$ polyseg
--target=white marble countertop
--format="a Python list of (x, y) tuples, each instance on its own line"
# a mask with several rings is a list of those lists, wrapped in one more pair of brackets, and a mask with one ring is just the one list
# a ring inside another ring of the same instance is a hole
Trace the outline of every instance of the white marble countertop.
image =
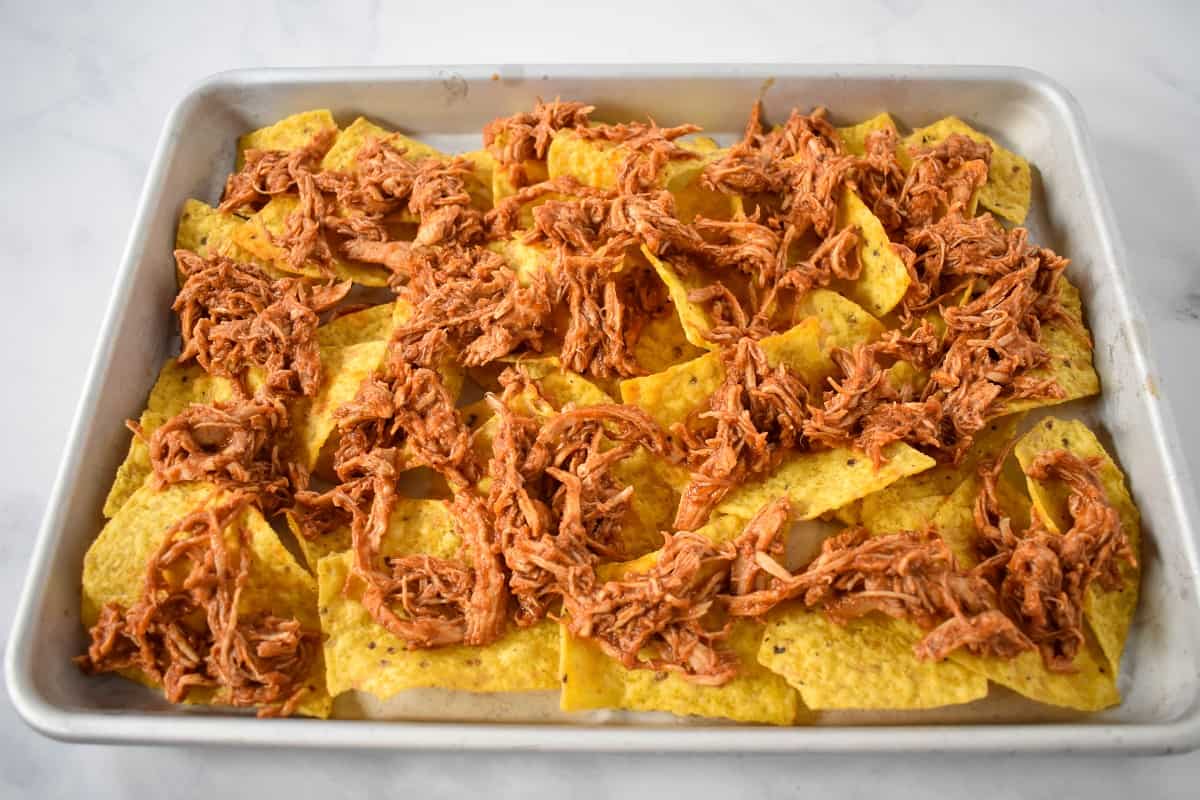
[[(669, 15), (648, 3), (592, 2), (593, 10), (468, 11), (469, 2), (360, 4), (222, 3), (1, 4), (0, 9), (0, 177), (0, 234), (6, 310), (0, 317), (0, 374), (8, 376), (0, 396), (0, 418), (8, 420), (6, 456), (0, 468), (0, 642), (6, 642), (17, 594), (150, 157), (166, 112), (188, 85), (203, 75), (233, 67), (448, 63), (707, 61), (926, 62), (1024, 65), (1045, 71), (1073, 91), (1084, 107), (1125, 243), (1166, 391), (1181, 412), (1200, 389), (1194, 348), (1200, 344), (1200, 266), (1194, 236), (1200, 213), (1200, 164), (1194, 140), (1200, 125), (1200, 6), (1189, 3), (995, 3), (974, 14), (962, 0), (946, 6), (910, 0), (824, 4), (806, 11), (797, 3), (695, 1)], [(583, 797), (636, 794), (776, 797), (814, 790), (840, 798), (970, 793), (975, 796), (1195, 797), (1200, 779), (1200, 753), (1169, 758), (678, 756), (384, 754), (128, 748), (63, 745), (35, 735), (16, 717), (5, 693), (0, 695), (0, 796), (116, 797), (254, 792), (260, 796), (342, 796), (353, 788), (416, 791), (422, 796), (524, 796), (530, 793)], [(1184, 417), (1178, 422), (1186, 451), (1200, 450), (1200, 420)]]

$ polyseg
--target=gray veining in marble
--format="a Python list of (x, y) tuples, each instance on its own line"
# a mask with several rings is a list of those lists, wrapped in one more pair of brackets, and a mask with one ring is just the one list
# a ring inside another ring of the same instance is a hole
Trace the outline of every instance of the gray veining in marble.
[[(1200, 421), (1188, 415), (1200, 383), (1194, 364), (1200, 339), (1200, 256), (1194, 242), (1200, 211), (1200, 164), (1195, 143), (1200, 124), (1200, 13), (1195, 3), (1009, 2), (979, 6), (894, 0), (828, 4), (694, 1), (672, 15), (647, 2), (535, 4), (527, 14), (469, 3), (21, 3), (0, 1), (0, 241), (4, 242), (0, 417), (8, 424), (0, 476), (0, 643), (6, 640), (17, 592), (148, 162), (166, 111), (191, 82), (208, 73), (235, 67), (332, 64), (689, 61), (924, 62), (1018, 64), (1046, 71), (1075, 93), (1086, 111), (1166, 391), (1174, 400), (1185, 449), (1200, 447)], [(1161, 759), (954, 757), (675, 756), (364, 754), (67, 746), (34, 735), (15, 717), (6, 695), (0, 695), (0, 797), (111, 797), (170, 795), (344, 796), (361, 791), (420, 790), (421, 796), (557, 796), (680, 795), (770, 798), (814, 791), (842, 798), (965, 793), (980, 796), (1194, 797), (1200, 780), (1200, 754)]]

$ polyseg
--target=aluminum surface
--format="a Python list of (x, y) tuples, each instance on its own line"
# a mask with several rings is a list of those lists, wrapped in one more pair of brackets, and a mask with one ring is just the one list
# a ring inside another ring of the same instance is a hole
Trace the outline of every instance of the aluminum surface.
[[(1144, 324), (1130, 295), (1125, 260), (1077, 105), (1065, 91), (1037, 72), (1001, 67), (824, 66), (762, 66), (451, 67), (241, 71), (216, 75), (198, 84), (171, 113), (155, 153), (61, 466), (38, 538), (6, 657), (7, 684), (17, 710), (35, 729), (60, 739), (95, 742), (247, 744), (332, 747), (651, 750), (966, 751), (1081, 751), (1170, 752), (1200, 746), (1200, 645), (1196, 505), (1165, 400), (1159, 394), (1145, 346)], [(776, 115), (792, 106), (828, 105), (840, 122), (853, 122), (887, 109), (909, 129), (953, 113), (993, 135), (1035, 164), (1033, 238), (1072, 258), (1068, 274), (1082, 292), (1105, 394), (1073, 410), (1098, 426), (1129, 477), (1145, 529), (1143, 595), (1121, 673), (1122, 706), (1090, 717), (984, 708), (878, 717), (868, 726), (845, 724), (779, 729), (706, 725), (623, 724), (619, 714), (608, 724), (546, 724), (268, 720), (170, 707), (130, 683), (84, 678), (70, 662), (86, 641), (79, 623), (79, 579), (84, 552), (102, 525), (100, 507), (129, 440), (122, 421), (138, 413), (174, 338), (170, 303), (176, 289), (170, 255), (179, 207), (188, 196), (214, 201), (232, 164), (232, 143), (238, 134), (299, 110), (328, 106), (343, 124), (361, 113), (454, 151), (478, 148), (478, 131), (488, 119), (528, 107), (536, 96), (587, 100), (614, 118), (653, 114), (659, 123), (695, 122), (727, 138), (740, 131), (751, 102), (761, 95)]]

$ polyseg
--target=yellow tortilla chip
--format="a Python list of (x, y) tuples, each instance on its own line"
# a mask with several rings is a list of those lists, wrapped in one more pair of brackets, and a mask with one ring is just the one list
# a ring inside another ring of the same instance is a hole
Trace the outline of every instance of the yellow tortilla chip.
[[(1102, 458), (1098, 473), (1109, 501), (1119, 513), (1124, 533), (1140, 566), (1141, 557), (1140, 516), (1127, 487), (1123, 473), (1089, 429), (1077, 420), (1064, 421), (1051, 417), (1040, 421), (1016, 444), (1015, 453), (1023, 469), (1027, 469), (1039, 453), (1061, 448), (1081, 458)], [(1097, 583), (1090, 584), (1085, 599), (1085, 615), (1114, 676), (1118, 673), (1127, 635), (1137, 606), (1140, 580), (1140, 568), (1121, 562), (1122, 587), (1109, 592)], [(1072, 521), (1066, 504), (1071, 493), (1064, 483), (1058, 480), (1040, 481), (1028, 476), (1028, 488), (1039, 516), (1050, 530), (1061, 533), (1069, 529)]]
[[(700, 176), (707, 164), (719, 155), (712, 140), (699, 139), (691, 142), (681, 142), (681, 147), (697, 153), (699, 157), (690, 159), (674, 159), (668, 162), (659, 175), (659, 185), (671, 192), (676, 200), (676, 216), (684, 222), (691, 222), (697, 215), (720, 219), (729, 219), (734, 211), (731, 197), (704, 188), (700, 184)], [(547, 153), (547, 173), (550, 179), (565, 175), (573, 176), (582, 183), (599, 188), (612, 188), (616, 186), (618, 169), (629, 152), (624, 146), (605, 141), (591, 141), (582, 139), (574, 131), (564, 130), (555, 134)]]
[[(297, 270), (288, 263), (286, 251), (271, 239), (283, 235), (288, 217), (298, 206), (298, 196), (281, 194), (275, 196), (243, 225), (231, 233), (235, 243), (258, 258), (268, 262), (278, 271), (320, 280), (325, 277), (318, 265), (312, 262), (307, 263)], [(389, 273), (384, 267), (348, 262), (334, 255), (333, 268), (337, 278), (369, 286), (386, 286)]]
[(706, 338), (705, 334), (712, 330), (714, 323), (712, 317), (701, 304), (694, 303), (688, 299), (688, 292), (701, 288), (709, 282), (701, 274), (683, 275), (676, 271), (674, 267), (655, 256), (644, 244), (641, 250), (667, 288), (669, 296), (676, 310), (687, 341), (697, 349), (714, 350), (719, 349), (718, 345)]
[(679, 715), (729, 719), (741, 722), (786, 725), (794, 723), (800, 707), (796, 693), (784, 679), (759, 664), (755, 658), (763, 626), (749, 620), (737, 620), (724, 645), (737, 654), (741, 662), (739, 674), (725, 685), (718, 687), (704, 686), (688, 681), (676, 673), (626, 669), (592, 642), (574, 638), (562, 625), (560, 642), (562, 684), (561, 707), (565, 712), (598, 709), (621, 709), (633, 711), (664, 711)]
[[(724, 379), (724, 367), (719, 353), (712, 352), (651, 375), (622, 381), (620, 387), (623, 403), (639, 405), (666, 430), (675, 423), (683, 423), (693, 411), (702, 408)], [(813, 317), (781, 334), (763, 339), (761, 345), (772, 366), (784, 362), (803, 375), (808, 367), (822, 359), (819, 349), (821, 323)]]
[[(146, 408), (138, 420), (145, 436), (149, 437), (158, 427), (193, 403), (209, 404), (230, 399), (233, 393), (233, 386), (227, 379), (210, 376), (194, 363), (180, 365), (175, 358), (170, 358), (164, 364), (150, 393)], [(141, 438), (133, 435), (127, 456), (118, 469), (114, 482), (106, 499), (103, 511), (104, 517), (113, 517), (124, 504), (143, 484), (152, 471), (148, 446)]]
[(1030, 164), (1024, 158), (1000, 146), (995, 140), (981, 133), (953, 115), (923, 128), (918, 129), (904, 139), (903, 144), (910, 149), (935, 145), (955, 133), (964, 135), (975, 141), (989, 143), (993, 149), (987, 181), (978, 194), (978, 202), (992, 212), (1018, 225), (1024, 222), (1030, 206), (1032, 180)]
[(715, 150), (707, 149), (707, 145), (699, 145), (705, 139), (699, 139), (694, 142), (685, 142), (681, 145), (702, 154), (701, 158), (686, 160), (671, 160), (663, 170), (662, 184), (674, 197), (676, 205), (676, 217), (687, 224), (699, 217), (725, 220), (733, 218), (735, 209), (732, 196), (713, 191), (702, 186), (700, 180), (705, 168), (717, 157)]
[[(350, 575), (351, 553), (323, 557), (318, 566), (319, 602), (330, 692), (335, 695), (348, 690), (365, 691), (383, 700), (407, 689), (430, 687), (473, 692), (506, 692), (556, 689), (557, 685), (558, 639), (555, 622), (546, 621), (526, 629), (511, 627), (501, 640), (483, 647), (454, 646), (425, 650), (408, 650), (405, 643), (377, 624), (360, 604), (361, 584)], [(444, 502), (402, 498), (393, 512), (382, 550), (387, 555), (426, 554), (443, 558), (460, 558), (460, 542)]]
[[(820, 322), (819, 335), (815, 351), (811, 350), (809, 344), (798, 339), (790, 339), (792, 343), (803, 348), (806, 352), (802, 359), (787, 358), (788, 363), (804, 364), (796, 370), (807, 380), (809, 390), (818, 398), (826, 386), (826, 379), (835, 373), (836, 367), (830, 355), (834, 348), (851, 349), (857, 344), (869, 342), (883, 333), (884, 327), (874, 316), (849, 299), (834, 291), (820, 289), (810, 292), (794, 305), (794, 318), (797, 322), (814, 317)], [(769, 337), (763, 341), (764, 349), (769, 341), (778, 337)]]
[(635, 487), (630, 510), (620, 533), (621, 547), (631, 557), (637, 557), (658, 549), (662, 544), (661, 532), (670, 529), (680, 497), (678, 487), (684, 485), (688, 478), (686, 470), (654, 455), (642, 447), (612, 466), (612, 475), (621, 484)]
[(805, 706), (813, 710), (854, 709), (925, 709), (970, 702), (987, 696), (988, 686), (986, 678), (950, 661), (938, 662), (919, 660), (913, 653), (914, 640), (892, 620), (876, 614), (838, 626), (821, 613), (793, 605), (779, 608), (769, 616), (757, 659), (762, 665), (782, 676), (799, 691)]
[(992, 421), (985, 426), (959, 464), (940, 464), (930, 469), (902, 479), (862, 499), (859, 519), (861, 524), (873, 533), (885, 533), (906, 530), (921, 530), (932, 521), (939, 507), (965, 480), (974, 475), (980, 460), (995, 458), (1015, 435), (1021, 416), (1013, 415)]
[(550, 356), (531, 358), (517, 358), (512, 363), (522, 366), (533, 380), (537, 383), (542, 395), (557, 409), (561, 409), (570, 402), (579, 407), (613, 403), (614, 399), (599, 387), (578, 373), (562, 368), (557, 357)]
[[(877, 337), (884, 329), (876, 319), (856, 304), (833, 291), (815, 289), (797, 304), (796, 324), (787, 331), (762, 339), (760, 343), (771, 365), (788, 364), (808, 385), (810, 392), (820, 393), (828, 376), (836, 369), (829, 352), (836, 348), (849, 348)], [(685, 421), (691, 412), (704, 406), (723, 380), (724, 371), (719, 354), (711, 352), (651, 375), (621, 381), (620, 389), (623, 402), (638, 405), (645, 410), (664, 428)]]
[[(197, 482), (166, 487), (160, 491), (143, 485), (108, 523), (88, 551), (84, 560), (81, 616), (85, 626), (93, 626), (104, 603), (115, 602), (127, 607), (136, 601), (143, 588), (146, 562), (159, 546), (168, 530), (183, 517), (209, 503), (221, 502), (221, 496), (212, 484)], [(306, 628), (317, 630), (316, 585), (312, 577), (293, 559), (259, 511), (248, 506), (238, 520), (251, 533), (251, 560), (248, 579), (240, 595), (239, 612), (246, 615), (265, 610), (279, 616), (297, 618)], [(311, 690), (299, 705), (299, 713), (310, 716), (328, 717), (332, 702), (324, 687), (324, 665), (318, 658), (310, 675)], [(192, 690), (187, 702), (222, 704), (222, 694), (208, 690)], [(232, 525), (226, 534), (231, 548), (239, 547)]]
[(732, 490), (717, 507), (716, 512), (749, 519), (768, 503), (786, 495), (791, 501), (793, 519), (813, 519), (881, 489), (903, 477), (921, 472), (934, 466), (933, 459), (902, 443), (893, 443), (883, 452), (888, 461), (875, 470), (870, 458), (860, 452), (846, 448), (838, 448), (801, 453), (788, 458), (776, 470), (760, 480), (744, 484)]
[[(497, 204), (502, 200), (516, 193), (520, 187), (514, 184), (511, 177), (506, 169), (497, 167), (493, 170), (491, 186), (492, 190), (493, 204)], [(548, 180), (549, 174), (545, 161), (527, 160), (521, 165), (525, 176), (524, 185), (530, 185)], [(529, 227), (532, 219), (523, 215), (521, 227)]]
[(1066, 394), (1061, 398), (1016, 400), (1005, 404), (1005, 413), (1012, 413), (1066, 402), (1098, 394), (1100, 390), (1099, 378), (1093, 367), (1091, 344), (1083, 330), (1081, 300), (1078, 290), (1062, 276), (1059, 281), (1059, 302), (1072, 321), (1055, 318), (1041, 326), (1041, 343), (1051, 355), (1047, 366), (1027, 372), (1031, 379), (1053, 378)]
[(491, 153), (486, 150), (475, 150), (460, 155), (473, 164), (474, 179), (468, 182), (468, 191), (472, 199), (472, 205), (482, 210), (489, 210), (494, 205), (493, 186), (494, 173), (498, 170), (498, 163)]
[(353, 313), (344, 315), (318, 328), (316, 338), (321, 348), (353, 345), (371, 341), (388, 340), (394, 327), (395, 303), (382, 303)]
[(567, 174), (587, 185), (600, 188), (613, 188), (616, 184), (616, 172), (624, 155), (612, 142), (594, 141), (585, 141), (572, 131), (564, 130), (555, 133), (547, 152), (547, 169), (550, 180)]
[(897, 132), (897, 126), (888, 112), (883, 112), (854, 126), (836, 128), (847, 152), (853, 155), (861, 156), (865, 155), (865, 141), (868, 134), (878, 130), (889, 129)]
[(240, 170), (244, 163), (244, 152), (249, 149), (289, 151), (299, 149), (307, 145), (317, 133), (327, 130), (337, 130), (337, 123), (328, 109), (318, 109), (291, 115), (270, 126), (258, 129), (238, 138), (238, 152), (236, 168)]
[(354, 173), (358, 170), (357, 154), (369, 140), (374, 139), (384, 142), (396, 149), (403, 149), (405, 157), (412, 159), (431, 157), (443, 157), (443, 153), (428, 145), (377, 125), (360, 116), (350, 125), (340, 132), (330, 149), (322, 160), (321, 169)]
[[(177, 229), (175, 248), (193, 251), (202, 257), (223, 256), (237, 262), (255, 265), (275, 278), (286, 275), (236, 243), (236, 233), (247, 225), (244, 219), (233, 214), (224, 213), (198, 200), (188, 199), (184, 203)], [(177, 278), (182, 286), (183, 276), (177, 272)]]
[[(738, 675), (724, 686), (714, 687), (697, 685), (674, 673), (635, 669), (628, 670), (604, 653), (594, 642), (573, 637), (562, 625), (560, 643), (561, 707), (565, 712), (605, 708), (639, 711), (665, 711), (680, 715), (724, 718), (744, 722), (788, 725), (796, 721), (799, 705), (795, 691), (781, 678), (759, 664), (756, 657), (762, 632), (762, 624), (746, 619), (734, 621), (731, 633), (723, 645), (737, 654), (741, 662)], [(618, 579), (627, 574), (644, 571), (654, 564), (658, 553), (651, 553), (634, 561), (602, 567), (600, 574), (603, 580)], [(726, 518), (716, 520), (698, 531), (717, 541), (732, 539), (741, 529), (741, 521)]]
[(893, 248), (884, 227), (855, 191), (847, 188), (841, 194), (838, 211), (838, 228), (856, 226), (861, 234), (857, 248), (862, 270), (859, 279), (846, 283), (844, 294), (876, 317), (886, 315), (902, 300), (912, 280), (904, 261)]
[(677, 314), (672, 310), (647, 320), (632, 351), (638, 364), (649, 373), (661, 372), (669, 367), (702, 355), (706, 350), (690, 344)]
[(386, 349), (386, 341), (378, 340), (345, 346), (321, 347), (320, 354), (322, 369), (321, 383), (316, 394), (310, 398), (300, 398), (293, 402), (292, 413), (296, 457), (310, 472), (315, 468), (323, 445), (336, 426), (335, 412), (342, 405), (353, 400), (361, 384), (382, 362)]
[[(1116, 674), (1090, 635), (1074, 661), (1075, 673), (1052, 672), (1045, 667), (1039, 651), (1027, 651), (1012, 659), (989, 658), (972, 655), (963, 650), (954, 651), (948, 659), (1038, 702), (1085, 711), (1099, 710), (1120, 703), (1120, 697), (1115, 684)], [(935, 527), (965, 567), (976, 563), (974, 551), (975, 532), (973, 506), (978, 488), (978, 478), (972, 478), (963, 483), (947, 500), (935, 515)], [(915, 624), (903, 623), (910, 627), (913, 636), (921, 635)]]

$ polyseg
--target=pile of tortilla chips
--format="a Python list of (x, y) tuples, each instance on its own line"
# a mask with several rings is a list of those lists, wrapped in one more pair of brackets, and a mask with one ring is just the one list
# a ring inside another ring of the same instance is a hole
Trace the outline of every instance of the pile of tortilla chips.
[[(296, 534), (296, 521), (288, 515), (272, 521), (248, 511), (254, 553), (247, 604), (319, 624), (325, 648), (300, 714), (328, 717), (337, 694), (359, 690), (383, 699), (416, 687), (488, 693), (558, 691), (564, 712), (603, 709), (656, 711), (774, 725), (814, 722), (825, 709), (924, 709), (979, 700), (996, 684), (1040, 703), (1094, 711), (1120, 702), (1115, 683), (1137, 599), (1139, 571), (1126, 565), (1122, 589), (1107, 592), (1094, 584), (1086, 597), (1087, 640), (1070, 674), (1046, 670), (1036, 650), (1006, 662), (957, 652), (943, 662), (918, 661), (912, 649), (922, 632), (908, 622), (875, 615), (842, 626), (797, 605), (780, 605), (763, 620), (739, 619), (725, 643), (742, 663), (738, 677), (721, 687), (700, 686), (672, 673), (625, 669), (591, 642), (575, 639), (553, 619), (510, 631), (491, 646), (416, 650), (377, 624), (360, 603), (345, 528), (313, 541)], [(1008, 454), (1000, 494), (1016, 525), (1036, 512), (1054, 532), (1070, 526), (1064, 486), (1025, 477), (1021, 467), (1049, 448), (1100, 459), (1102, 481), (1136, 553), (1139, 543), (1138, 515), (1123, 475), (1091, 430), (1076, 420), (1021, 415), (1037, 403), (1023, 403), (989, 424), (959, 465), (941, 464), (905, 443), (892, 444), (881, 467), (847, 447), (797, 453), (785, 458), (775, 471), (730, 491), (701, 532), (720, 542), (732, 538), (761, 507), (782, 495), (790, 498), (794, 520), (837, 520), (879, 533), (934, 528), (967, 566), (975, 559), (973, 506), (978, 489), (977, 464)], [(705, 335), (713, 321), (688, 299), (689, 281), (647, 250), (644, 255), (664, 282), (675, 311), (647, 322), (635, 354), (650, 375), (602, 385), (563, 369), (552, 354), (522, 361), (541, 390), (524, 411), (548, 418), (570, 404), (622, 402), (639, 406), (665, 428), (702, 410), (723, 376), (723, 362)], [(859, 226), (862, 277), (845, 285), (811, 291), (794, 309), (795, 327), (760, 341), (770, 362), (789, 366), (817, 396), (836, 369), (830, 352), (879, 338), (909, 285), (909, 273), (879, 221), (856, 193), (846, 189), (838, 206), (839, 225)], [(141, 590), (144, 561), (176, 520), (214, 499), (219, 490), (202, 482), (155, 489), (145, 439), (135, 435), (103, 509), (108, 522), (87, 554), (83, 575), (83, 622), (90, 626), (106, 601), (132, 602)], [(323, 324), (317, 332), (324, 378), (315, 396), (292, 401), (294, 458), (317, 476), (328, 478), (338, 410), (382, 362), (391, 332), (410, 310), (377, 288), (371, 305)], [(194, 198), (182, 204), (176, 247), (256, 265), (271, 274), (320, 278), (316, 265), (291, 266), (274, 240), (297, 198), (284, 192), (247, 217), (225, 212)], [(608, 578), (634, 573), (653, 564), (661, 530), (669, 528), (688, 474), (679, 467), (640, 451), (619, 466), (618, 477), (636, 491), (622, 539), (635, 560), (603, 566)], [(420, 470), (402, 476), (403, 495), (390, 518), (383, 553), (462, 559), (462, 548), (448, 512), (446, 487)], [(1031, 178), (1029, 163), (953, 116), (902, 138), (901, 156), (957, 132), (993, 145), (991, 170), (977, 205), (1019, 225), (1029, 211)], [(328, 111), (310, 111), (248, 134), (238, 141), (237, 161), (246, 149), (289, 150), (302, 147), (319, 131), (338, 131), (322, 166), (352, 171), (360, 147), (391, 132), (362, 118), (341, 129)], [(1070, 318), (1042, 332), (1052, 360), (1043, 371), (1066, 391), (1061, 403), (1099, 392), (1077, 292), (1067, 283), (1060, 299)], [(213, 403), (229, 396), (229, 383), (170, 360), (163, 366), (139, 421), (144, 437), (192, 403)], [(534, 173), (572, 176), (594, 187), (613, 185), (621, 149), (561, 132)], [(698, 172), (721, 152), (710, 139), (688, 143), (700, 158), (670, 164), (661, 185), (675, 195), (679, 217), (730, 217), (730, 199), (702, 187)], [(470, 387), (488, 377), (447, 366), (442, 377), (456, 395), (480, 453), (488, 453), (496, 427), (489, 408)], [(515, 189), (487, 151), (466, 154), (477, 170), (471, 201), (485, 208)], [(333, 271), (363, 287), (383, 287), (388, 278), (385, 268), (337, 259)], [(848, 152), (861, 153), (867, 133), (896, 123), (883, 114), (839, 131)], [(519, 271), (546, 268), (542, 256), (516, 239), (502, 250)], [(407, 158), (439, 156), (434, 147), (400, 136)], [(812, 539), (824, 527), (803, 522), (793, 535)], [(196, 691), (188, 701), (220, 703), (220, 696)]]

